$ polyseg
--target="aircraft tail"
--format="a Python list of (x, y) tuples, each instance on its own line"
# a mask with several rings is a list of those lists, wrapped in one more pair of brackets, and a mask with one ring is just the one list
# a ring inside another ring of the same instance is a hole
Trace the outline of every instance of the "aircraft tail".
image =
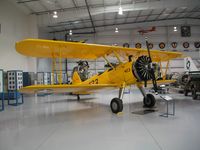
[(185, 57), (184, 60), (184, 70), (185, 72), (196, 71), (200, 71), (198, 69), (191, 58), (192, 57)]
[(81, 83), (82, 82), (80, 77), (77, 71), (76, 70), (73, 74), (72, 79), (72, 84), (74, 84)]

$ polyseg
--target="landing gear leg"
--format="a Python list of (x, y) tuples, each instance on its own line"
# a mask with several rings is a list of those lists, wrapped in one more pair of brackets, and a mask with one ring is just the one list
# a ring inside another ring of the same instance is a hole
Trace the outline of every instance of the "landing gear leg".
[(110, 105), (112, 112), (118, 114), (116, 113), (122, 112), (123, 108), (123, 103), (122, 98), (123, 100), (124, 90), (126, 88), (122, 87), (124, 88), (120, 88), (119, 91), (119, 98), (113, 98), (111, 101)]
[(146, 94), (146, 93), (143, 87), (142, 86), (138, 86), (139, 89), (143, 96), (144, 96), (143, 101), (144, 107), (146, 107), (150, 108), (154, 106), (156, 102), (155, 97), (151, 94)]
[(80, 95), (77, 95), (77, 99), (79, 102), (80, 99)]

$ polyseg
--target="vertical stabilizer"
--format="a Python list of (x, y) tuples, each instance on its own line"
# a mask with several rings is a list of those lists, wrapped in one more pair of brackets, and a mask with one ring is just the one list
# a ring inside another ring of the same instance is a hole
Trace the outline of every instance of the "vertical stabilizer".
[(76, 70), (73, 74), (72, 79), (72, 84), (74, 84), (81, 83), (82, 82), (80, 77), (77, 71)]
[(184, 60), (184, 70), (185, 72), (196, 71), (200, 71), (198, 69), (191, 58), (192, 57), (185, 57)]

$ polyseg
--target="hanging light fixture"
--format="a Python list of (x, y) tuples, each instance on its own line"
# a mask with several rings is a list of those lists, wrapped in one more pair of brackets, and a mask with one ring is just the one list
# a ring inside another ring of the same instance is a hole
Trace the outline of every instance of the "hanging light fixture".
[(177, 32), (177, 28), (178, 27), (174, 26), (174, 32)]
[(53, 18), (58, 18), (57, 11), (54, 11), (53, 14)]
[(115, 28), (115, 33), (118, 33), (119, 32), (118, 28)]
[(118, 13), (119, 15), (123, 15), (123, 10), (121, 6), (121, 0), (120, 1), (119, 9)]
[(72, 35), (73, 34), (71, 29), (69, 32), (69, 35)]

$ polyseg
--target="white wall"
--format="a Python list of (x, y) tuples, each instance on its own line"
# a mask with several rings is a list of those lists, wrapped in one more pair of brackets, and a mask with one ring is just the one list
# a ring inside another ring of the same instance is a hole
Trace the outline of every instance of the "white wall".
[(51, 59), (45, 58), (37, 58), (37, 72), (52, 72), (51, 64), (52, 65)]
[[(138, 30), (151, 28), (152, 26), (156, 26), (156, 31), (144, 35), (148, 37), (148, 41), (154, 44), (153, 50), (154, 49), (162, 50), (158, 47), (160, 42), (164, 42), (166, 45), (164, 50), (169, 51), (175, 50), (182, 52), (185, 56), (190, 56), (194, 59), (197, 66), (200, 66), (197, 62), (200, 62), (195, 60), (200, 60), (200, 51), (194, 47), (194, 42), (199, 41), (200, 33), (200, 20), (192, 19), (177, 19), (179, 20), (159, 21), (156, 22), (138, 23), (124, 25), (120, 25), (116, 26), (116, 25), (106, 27), (96, 28), (97, 32), (96, 34), (85, 34), (78, 35), (74, 34), (71, 38), (74, 40), (83, 40), (88, 39), (87, 43), (105, 44), (106, 45), (119, 44), (117, 45), (122, 46), (125, 42), (129, 43), (131, 47), (135, 47), (135, 43), (139, 42), (142, 43), (142, 48), (146, 48), (145, 42), (145, 38), (138, 33)], [(184, 72), (184, 64), (183, 59), (178, 59), (170, 62), (171, 67), (170, 72)], [(53, 39), (55, 35), (57, 40), (64, 40), (64, 34), (67, 32), (60, 32), (53, 34), (49, 34), (42, 32), (41, 33), (42, 38)], [(191, 26), (191, 37), (181, 37), (180, 26), (187, 25)], [(189, 42), (191, 46), (187, 49), (183, 48), (183, 42)], [(178, 45), (176, 49), (172, 48), (171, 42), (177, 42)], [(176, 26), (178, 30), (177, 32), (174, 32), (173, 29), (174, 26)], [(114, 32), (116, 27), (120, 28), (119, 29), (119, 33)], [(87, 31), (86, 30), (72, 31), (75, 32), (82, 32)]]
[(10, 2), (6, 0), (1, 0), (0, 3), (0, 22), (1, 26), (0, 41), (0, 68), (6, 70), (20, 70), (34, 72), (36, 71), (36, 58), (29, 58), (20, 54), (16, 52), (15, 47), (15, 42), (22, 40), (26, 38), (37, 38), (38, 34), (37, 21), (35, 16), (26, 15), (17, 8)]
[[(154, 44), (153, 50), (154, 49), (163, 50), (159, 48), (159, 43), (163, 41), (166, 45), (164, 50), (169, 51), (175, 50), (184, 53), (184, 55), (190, 56), (195, 60), (200, 60), (200, 51), (194, 47), (194, 42), (199, 41), (200, 33), (200, 25), (191, 25), (191, 37), (181, 37), (180, 27), (185, 24), (181, 24), (176, 23), (179, 25), (176, 25), (178, 30), (177, 33), (173, 31), (173, 25), (156, 27), (156, 31), (146, 34), (144, 35), (148, 37), (148, 41)], [(110, 27), (106, 27), (99, 32), (98, 32), (94, 35), (73, 35), (71, 39), (78, 40), (88, 39), (87, 43), (92, 43), (103, 44), (108, 45), (117, 44), (121, 47), (125, 42), (129, 43), (131, 47), (135, 47), (135, 43), (139, 42), (142, 43), (142, 48), (146, 48), (144, 36), (141, 35), (137, 32), (143, 28), (139, 26), (132, 28), (129, 26), (124, 25), (124, 26), (119, 27), (119, 33), (115, 33), (114, 31), (116, 26)], [(183, 72), (184, 70), (184, 64), (183, 59), (176, 59), (178, 60), (171, 61), (170, 65), (171, 67), (170, 71), (173, 72)], [(65, 33), (56, 33), (55, 35), (57, 39), (59, 39), (63, 40), (64, 34)], [(186, 49), (182, 46), (183, 42), (189, 42), (191, 46), (187, 49)], [(177, 42), (178, 44), (177, 48), (172, 48), (171, 43), (172, 42)], [(49, 34), (46, 38), (51, 39), (53, 38), (53, 34)], [(158, 26), (160, 25), (158, 24), (154, 24)], [(151, 28), (149, 27), (143, 27), (146, 28)], [(199, 66), (198, 63), (197, 66)]]

